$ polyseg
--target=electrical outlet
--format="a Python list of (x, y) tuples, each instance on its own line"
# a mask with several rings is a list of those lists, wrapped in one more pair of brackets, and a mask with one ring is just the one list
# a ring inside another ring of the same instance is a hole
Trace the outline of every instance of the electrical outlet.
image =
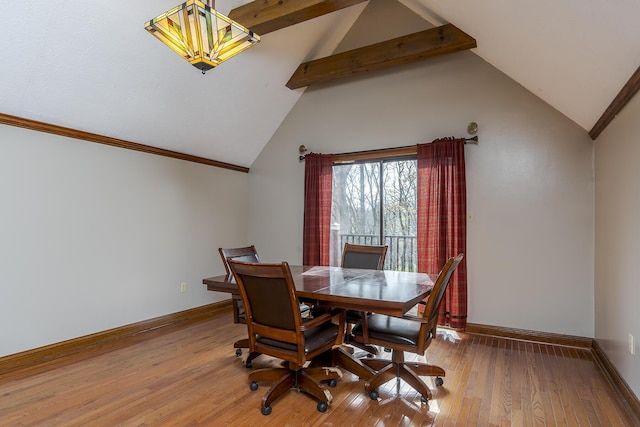
[(635, 354), (635, 350), (634, 339), (633, 335), (629, 333), (628, 338), (629, 351), (631, 355), (633, 355)]
[(187, 288), (187, 284), (184, 282), (183, 281), (180, 285), (180, 289), (181, 293), (182, 293), (186, 292)]

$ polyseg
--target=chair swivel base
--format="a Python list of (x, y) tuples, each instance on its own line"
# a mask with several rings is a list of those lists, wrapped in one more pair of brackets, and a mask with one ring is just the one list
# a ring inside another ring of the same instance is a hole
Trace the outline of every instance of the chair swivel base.
[(432, 393), (428, 386), (420, 377), (423, 376), (436, 376), (436, 386), (441, 386), (443, 383), (442, 377), (446, 375), (444, 369), (438, 366), (415, 362), (404, 362), (404, 351), (393, 350), (392, 356), (392, 360), (375, 358), (373, 359), (361, 359), (362, 363), (378, 372), (369, 379), (365, 386), (365, 389), (372, 399), (377, 399), (378, 395), (377, 390), (379, 386), (395, 378), (399, 378), (403, 380), (418, 392), (422, 397), (423, 402), (428, 402), (432, 397)]
[(271, 404), (285, 393), (291, 389), (301, 391), (309, 395), (318, 401), (317, 406), (318, 411), (322, 412), (326, 411), (333, 398), (331, 394), (320, 382), (328, 380), (331, 387), (336, 386), (336, 380), (342, 376), (342, 372), (336, 368), (322, 368), (318, 367), (295, 370), (284, 368), (268, 368), (255, 370), (249, 374), (250, 388), (254, 392), (258, 387), (258, 382), (274, 382), (262, 398), (261, 413), (268, 416), (271, 412)]

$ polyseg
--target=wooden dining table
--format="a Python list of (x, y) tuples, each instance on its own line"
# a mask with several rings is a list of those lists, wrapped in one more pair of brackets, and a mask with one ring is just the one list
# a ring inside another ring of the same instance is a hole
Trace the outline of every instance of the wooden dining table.
[[(322, 266), (309, 266), (291, 265), (290, 268), (296, 288), (296, 295), (302, 300), (329, 307), (379, 313), (394, 316), (401, 316), (430, 294), (437, 276), (423, 273), (407, 272), (387, 270), (375, 270)], [(333, 355), (333, 363), (357, 375), (364, 380), (368, 380), (374, 373), (371, 369), (343, 349), (338, 347)], [(232, 275), (221, 275), (203, 279), (203, 281), (209, 291), (225, 292), (239, 298), (239, 290)]]
[[(375, 270), (320, 266), (307, 266), (291, 265), (290, 269), (295, 283), (297, 296), (301, 299), (339, 308), (373, 312), (397, 316), (401, 316), (427, 296), (431, 290), (436, 276), (423, 273), (407, 272), (387, 270)], [(239, 291), (232, 275), (221, 275), (203, 279), (203, 284), (207, 285), (207, 290), (230, 293), (238, 297)]]

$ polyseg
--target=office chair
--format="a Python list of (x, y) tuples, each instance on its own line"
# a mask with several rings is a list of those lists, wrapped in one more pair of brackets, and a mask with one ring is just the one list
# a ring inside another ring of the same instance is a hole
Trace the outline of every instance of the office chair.
[[(344, 331), (344, 311), (334, 310), (313, 318), (303, 318), (299, 309), (299, 301), (295, 293), (295, 287), (288, 263), (273, 264), (247, 263), (229, 260), (229, 265), (238, 284), (244, 304), (249, 338), (249, 348), (251, 352), (272, 356), (288, 362), (287, 368), (268, 368), (255, 370), (249, 374), (250, 389), (255, 391), (258, 387), (258, 383), (265, 381), (274, 383), (262, 398), (261, 413), (268, 416), (272, 411), (271, 404), (291, 388), (304, 392), (318, 400), (317, 409), (321, 412), (326, 411), (332, 399), (331, 393), (318, 381), (328, 380), (333, 387), (342, 373), (336, 368), (303, 368), (306, 362), (342, 343)], [(331, 321), (337, 317), (337, 325)]]
[[(228, 259), (234, 259), (247, 262), (259, 262), (259, 258), (254, 245), (235, 248), (218, 248), (227, 276), (231, 276), (232, 273), (229, 267)], [(241, 296), (238, 294), (232, 294), (232, 299), (233, 321), (237, 324), (239, 323), (246, 324), (245, 312)], [(241, 356), (243, 347), (248, 349), (249, 345), (248, 339), (240, 339), (233, 344), (236, 349), (236, 356)], [(252, 367), (252, 361), (260, 355), (250, 353), (245, 361), (245, 365), (248, 369)]]
[(427, 300), (422, 317), (406, 315), (401, 318), (378, 314), (368, 314), (362, 318), (362, 322), (352, 330), (352, 339), (365, 344), (379, 345), (392, 350), (392, 359), (362, 359), (363, 363), (378, 372), (370, 379), (365, 388), (371, 399), (377, 399), (379, 395), (377, 389), (381, 385), (394, 378), (401, 378), (421, 394), (422, 401), (426, 403), (432, 396), (431, 391), (420, 376), (436, 376), (436, 385), (440, 386), (444, 383), (441, 377), (445, 376), (445, 371), (440, 367), (424, 363), (404, 361), (404, 352), (407, 351), (423, 355), (435, 337), (437, 328), (438, 311), (447, 286), (453, 273), (463, 258), (463, 253), (454, 258), (450, 258), (442, 269)]
[[(232, 259), (247, 262), (259, 262), (258, 254), (254, 245), (249, 246), (234, 248), (218, 248), (227, 276), (231, 276), (232, 274), (228, 263), (228, 259)], [(234, 323), (246, 323), (245, 313), (241, 296), (238, 294), (232, 296), (232, 306)], [(234, 348), (236, 348), (236, 355), (241, 357), (243, 348), (249, 348), (248, 339), (242, 339), (234, 343)], [(249, 353), (245, 361), (245, 365), (248, 369), (252, 367), (252, 361), (260, 354)], [(300, 303), (300, 311), (305, 315), (309, 314), (310, 310), (310, 306)]]
[[(342, 255), (341, 267), (346, 268), (353, 268), (383, 270), (385, 259), (388, 248), (387, 245), (376, 246), (372, 245), (358, 245), (349, 243), (345, 243)], [(366, 345), (351, 339), (351, 330), (354, 325), (361, 321), (362, 315), (361, 311), (351, 310), (346, 310), (346, 317), (347, 328), (346, 339), (346, 343), (366, 351), (372, 356), (378, 354), (377, 348), (371, 345)]]
[[(247, 262), (259, 262), (259, 258), (254, 245), (251, 246), (235, 248), (220, 248), (218, 249), (224, 265), (227, 277), (228, 276), (232, 275), (227, 261), (229, 258)], [(233, 309), (234, 323), (245, 323), (244, 310), (241, 297), (238, 295), (233, 295)]]

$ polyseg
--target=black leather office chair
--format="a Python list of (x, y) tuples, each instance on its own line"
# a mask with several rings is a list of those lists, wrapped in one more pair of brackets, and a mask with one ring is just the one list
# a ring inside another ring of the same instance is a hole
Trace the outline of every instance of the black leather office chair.
[[(230, 258), (240, 261), (251, 262), (259, 262), (259, 258), (254, 245), (236, 248), (220, 248), (218, 249), (224, 265), (226, 273), (228, 276), (232, 275), (227, 260)], [(233, 309), (234, 323), (245, 323), (244, 310), (241, 297), (238, 295), (233, 295)]]
[[(341, 266), (345, 268), (355, 268), (381, 270), (383, 269), (388, 247), (387, 245), (358, 245), (349, 243), (345, 243), (342, 255)], [(378, 354), (377, 348), (371, 345), (366, 345), (351, 339), (351, 328), (361, 320), (362, 315), (361, 311), (347, 310), (346, 315), (347, 330), (346, 339), (346, 343), (359, 348), (368, 352), (369, 356)]]
[[(227, 276), (233, 275), (228, 265), (228, 259), (234, 259), (247, 262), (259, 262), (259, 258), (254, 245), (249, 246), (234, 248), (218, 248)], [(232, 297), (233, 323), (246, 323), (245, 312), (241, 296), (235, 293)], [(241, 357), (243, 348), (249, 348), (249, 344), (248, 339), (240, 339), (233, 344), (236, 349), (236, 355)], [(252, 367), (252, 361), (260, 355), (249, 353), (245, 361), (245, 365), (248, 369)]]
[[(342, 373), (336, 368), (303, 368), (306, 362), (342, 343), (344, 331), (344, 311), (335, 310), (323, 314), (315, 318), (302, 318), (299, 308), (299, 301), (295, 293), (295, 287), (288, 263), (274, 264), (246, 263), (229, 260), (229, 264), (240, 290), (244, 304), (248, 330), (250, 351), (272, 356), (288, 362), (288, 368), (269, 368), (255, 370), (249, 374), (250, 389), (256, 391), (259, 382), (265, 381), (274, 383), (262, 398), (261, 412), (265, 415), (270, 415), (272, 403), (291, 388), (303, 391), (318, 400), (317, 409), (322, 412), (326, 411), (332, 399), (331, 393), (319, 382), (327, 379), (332, 386)], [(337, 325), (331, 321), (337, 317)]]
[(436, 385), (440, 386), (444, 383), (441, 377), (445, 376), (445, 371), (440, 367), (423, 363), (413, 362), (405, 363), (404, 358), (404, 350), (423, 355), (436, 335), (438, 312), (447, 286), (453, 273), (463, 258), (463, 253), (449, 259), (439, 274), (433, 289), (427, 300), (424, 312), (422, 317), (406, 315), (401, 318), (378, 314), (369, 314), (363, 317), (361, 322), (352, 331), (352, 339), (365, 344), (378, 345), (392, 349), (392, 359), (361, 359), (364, 364), (377, 371), (364, 387), (372, 399), (378, 399), (377, 387), (394, 378), (401, 378), (421, 394), (423, 402), (427, 402), (432, 396), (431, 391), (420, 376), (436, 376)]
[[(258, 254), (254, 245), (249, 246), (234, 248), (218, 248), (227, 275), (231, 277), (232, 273), (228, 263), (228, 259), (246, 262), (259, 262)], [(232, 304), (234, 323), (246, 323), (245, 312), (241, 296), (239, 295), (232, 295)], [(236, 355), (241, 357), (243, 348), (249, 347), (247, 338), (234, 342), (234, 348), (236, 348)], [(245, 365), (248, 369), (252, 367), (252, 362), (260, 353), (250, 353), (245, 361)], [(304, 316), (310, 313), (310, 307), (305, 304), (300, 304), (300, 309)]]

